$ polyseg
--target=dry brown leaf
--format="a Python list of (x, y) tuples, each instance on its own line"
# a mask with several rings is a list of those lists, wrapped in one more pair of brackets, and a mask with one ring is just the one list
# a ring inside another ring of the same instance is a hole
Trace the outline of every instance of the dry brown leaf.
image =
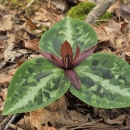
[(115, 20), (111, 20), (107, 22), (106, 26), (111, 29), (117, 31), (117, 32), (120, 31), (121, 25), (121, 23), (117, 23)]
[(44, 120), (44, 122), (47, 126), (47, 124), (50, 120), (50, 123), (54, 122), (53, 119), (53, 118), (50, 112), (47, 110), (43, 108), (37, 110), (36, 111), (30, 112), (29, 120), (30, 120), (31, 129), (37, 128), (37, 130), (41, 130), (43, 122), (43, 118)]
[(122, 125), (124, 120), (126, 117), (126, 115), (124, 114), (122, 115), (121, 115), (118, 117), (112, 120), (111, 119), (107, 119), (105, 123), (112, 125), (116, 124), (117, 125)]
[[(25, 115), (24, 118), (23, 118), (15, 125), (18, 126), (20, 128), (22, 128), (24, 130), (26, 129), (31, 130), (30, 126), (29, 128), (30, 124), (28, 117), (27, 115), (25, 119)], [(29, 124), (27, 122), (28, 120)], [(26, 120), (27, 120), (27, 121), (26, 122)]]
[(54, 6), (55, 5), (56, 8), (61, 10), (63, 13), (67, 8), (67, 6), (66, 1), (62, 0), (51, 0), (51, 2)]
[(47, 126), (47, 123), (50, 122), (53, 127), (54, 127), (59, 124), (64, 126), (65, 125), (80, 123), (84, 123), (88, 121), (89, 116), (87, 115), (85, 116), (72, 110), (71, 111), (67, 109), (66, 103), (66, 99), (64, 95), (63, 97), (62, 97), (57, 101), (53, 103), (45, 108), (40, 109), (36, 111), (30, 112), (30, 116), (28, 117), (30, 121), (31, 129), (35, 129), (33, 128), (35, 127), (39, 130), (42, 128), (42, 124), (46, 124), (44, 125)]
[(9, 126), (12, 130), (25, 130), (15, 125), (10, 123)]
[(5, 100), (6, 100), (7, 92), (8, 89), (6, 88), (2, 89), (1, 88), (0, 96)]
[(17, 62), (16, 66), (17, 68), (27, 60), (25, 58), (21, 58), (23, 59), (17, 60), (16, 64)]
[(2, 13), (5, 9), (5, 6), (0, 3), (0, 10)]
[(0, 113), (4, 108), (4, 103), (3, 99), (0, 98)]
[(125, 56), (126, 55), (130, 57), (130, 52), (125, 52)]
[(122, 9), (116, 9), (115, 12), (116, 16), (120, 18), (120, 17), (124, 18), (128, 20), (130, 20), (130, 19), (129, 15), (130, 17), (130, 13)]
[(121, 27), (120, 31), (125, 35), (127, 35), (128, 28), (129, 22), (125, 21), (122, 23), (121, 22)]
[(3, 51), (4, 47), (2, 42), (0, 42), (0, 53)]
[(12, 78), (12, 76), (11, 75), (2, 73), (1, 75), (0, 73), (0, 84), (6, 84), (10, 83), (10, 82)]
[(26, 20), (26, 26), (29, 26), (31, 30), (38, 29), (38, 28), (31, 20), (31, 19), (25, 16), (24, 17)]
[(109, 110), (105, 109), (99, 109), (97, 110), (98, 112), (99, 117), (101, 117), (105, 120), (110, 119), (110, 114)]
[[(128, 14), (127, 18), (128, 16), (130, 19), (130, 2), (126, 2), (128, 3), (122, 5), (121, 9), (126, 12), (128, 13)], [(126, 14), (125, 16), (124, 14), (124, 18), (126, 18)]]
[(9, 74), (13, 76), (15, 73), (17, 69), (12, 69), (8, 71), (8, 75)]
[(23, 36), (25, 32), (25, 30), (23, 29), (17, 29), (17, 31), (15, 33), (15, 40), (18, 41), (25, 39), (23, 37)]
[(16, 50), (12, 51), (11, 56), (10, 54), (11, 60), (12, 61), (13, 61), (17, 59), (21, 56), (26, 54), (30, 51), (26, 49), (18, 49), (20, 50)]
[(15, 36), (12, 34), (8, 34), (9, 39), (5, 42), (8, 42), (4, 44), (4, 51), (5, 49), (4, 54), (4, 60), (7, 61), (10, 59), (11, 59), (12, 50), (14, 46), (14, 44)]
[(129, 116), (126, 116), (126, 125), (129, 126), (130, 126), (130, 121)]
[(105, 109), (98, 109), (98, 113), (99, 117), (103, 117), (105, 123), (108, 124), (113, 125), (111, 124), (116, 124), (121, 125), (123, 122), (126, 116), (124, 113), (124, 115), (120, 115), (120, 116), (112, 120), (110, 118), (110, 111)]
[(111, 5), (107, 11), (111, 13), (114, 13), (117, 8), (120, 9), (122, 4), (121, 0), (117, 0), (114, 4)]
[(123, 47), (124, 37), (121, 36), (119, 37), (120, 36), (116, 37), (114, 41), (115, 41), (116, 50), (120, 50), (124, 48)]
[(122, 9), (130, 13), (130, 1), (128, 2), (127, 3), (122, 5)]
[(26, 41), (25, 43), (25, 47), (32, 50), (37, 51), (41, 50), (39, 48), (39, 40), (38, 39), (34, 39), (32, 40)]
[(101, 26), (95, 27), (94, 25), (93, 29), (94, 28), (98, 36), (98, 40), (101, 41), (108, 41), (109, 39), (108, 35), (106, 33)]
[(46, 15), (42, 15), (44, 14), (41, 12), (36, 12), (35, 15), (34, 20), (39, 21), (47, 21), (48, 19)]
[(11, 30), (13, 25), (13, 20), (12, 22), (13, 15), (3, 15), (1, 19), (0, 17), (0, 31), (3, 30), (1, 31)]
[(109, 21), (105, 27), (104, 26), (105, 31), (109, 38), (109, 45), (115, 49), (122, 48), (118, 46), (120, 45), (116, 46), (119, 48), (116, 48), (115, 38), (117, 37), (118, 40), (118, 35), (122, 33), (120, 31), (121, 27), (121, 23), (118, 23), (114, 20), (110, 20), (112, 21)]
[(37, 36), (28, 31), (28, 30), (21, 28), (22, 29), (18, 29), (15, 34), (15, 39), (16, 41), (27, 40), (33, 39), (37, 37)]
[(34, 20), (48, 21), (48, 20), (52, 22), (54, 24), (60, 21), (61, 19), (60, 15), (53, 14), (46, 10), (42, 8), (40, 8), (40, 11), (42, 12), (37, 12), (35, 13), (36, 17), (35, 15)]
[(53, 127), (48, 127), (50, 126), (45, 127), (47, 126), (42, 126), (41, 130), (57, 130)]

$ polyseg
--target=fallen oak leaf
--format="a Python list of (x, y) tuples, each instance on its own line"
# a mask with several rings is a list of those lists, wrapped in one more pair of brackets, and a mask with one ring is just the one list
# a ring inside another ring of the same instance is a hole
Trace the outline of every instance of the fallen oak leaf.
[(26, 20), (26, 26), (29, 26), (31, 30), (38, 29), (38, 27), (32, 22), (30, 18), (29, 18), (24, 15), (24, 17)]
[(106, 33), (104, 29), (100, 26), (93, 26), (93, 27), (95, 30), (98, 36), (98, 40), (101, 41), (108, 41), (109, 39), (108, 35), (106, 35)]
[(12, 22), (13, 15), (5, 15), (1, 17), (0, 20), (0, 31), (2, 31), (11, 30), (13, 26), (13, 20)]
[[(57, 19), (53, 16), (53, 14), (43, 8), (40, 8), (40, 10), (46, 17), (46, 21), (49, 20), (52, 22), (56, 23)], [(53, 17), (54, 17), (54, 18), (53, 19)]]
[(128, 51), (127, 51), (124, 53), (128, 56), (130, 56), (130, 52)]
[(48, 122), (50, 122), (54, 127), (55, 125), (54, 120), (52, 116), (49, 115), (52, 115), (50, 111), (49, 111), (44, 108), (40, 108), (42, 109), (39, 109), (35, 111), (30, 112), (29, 120), (30, 120), (31, 129), (38, 128), (36, 129), (41, 130), (42, 126), (42, 124), (46, 123), (45, 124), (46, 127)]
[(0, 96), (5, 100), (6, 100), (7, 92), (7, 88), (3, 88), (5, 89), (1, 89)]
[(30, 49), (34, 51), (39, 51), (40, 50), (39, 47), (39, 40), (37, 39), (32, 39), (34, 40), (29, 40), (24, 43), (26, 48)]
[(53, 127), (48, 127), (50, 126), (45, 127), (47, 126), (42, 126), (42, 129), (40, 130), (57, 130)]
[(118, 125), (122, 125), (124, 120), (126, 117), (126, 115), (124, 114), (122, 115), (121, 115), (118, 117), (112, 120), (110, 119), (108, 119), (104, 122), (111, 125), (117, 124)]
[(10, 82), (12, 78), (12, 76), (11, 75), (2, 73), (1, 75), (0, 73), (0, 78), (1, 76), (0, 80), (0, 84), (6, 84), (10, 83)]
[(0, 113), (4, 108), (4, 103), (5, 103), (1, 97), (0, 99)]
[(17, 69), (12, 69), (8, 71), (8, 75), (9, 74), (13, 76), (15, 73)]

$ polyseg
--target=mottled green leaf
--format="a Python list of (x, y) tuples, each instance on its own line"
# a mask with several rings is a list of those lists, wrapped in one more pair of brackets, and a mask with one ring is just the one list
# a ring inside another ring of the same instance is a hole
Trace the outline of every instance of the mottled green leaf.
[(130, 67), (126, 62), (114, 55), (105, 53), (97, 53), (92, 55), (75, 69), (79, 76), (82, 84), (80, 90), (76, 90), (72, 85), (70, 88), (71, 93), (83, 101), (93, 106), (110, 109), (111, 108), (120, 108), (130, 106)]
[(57, 68), (44, 58), (35, 58), (37, 59), (29, 60), (20, 66), (13, 78), (8, 88), (8, 92), (5, 105), (4, 108), (3, 115), (26, 112), (36, 110), (39, 108), (44, 107), (48, 105), (61, 97), (67, 90), (70, 85), (69, 81), (66, 78), (63, 73), (63, 70)]
[(68, 17), (67, 17), (55, 25), (47, 31), (45, 32), (40, 41), (40, 49), (44, 52), (48, 52), (53, 53), (59, 55), (60, 55), (60, 50), (62, 43), (63, 43), (67, 40), (70, 44), (74, 53), (75, 53), (76, 48), (76, 44), (78, 45), (81, 51), (85, 50), (91, 47), (96, 45), (97, 43), (97, 35), (93, 28), (91, 26), (84, 22), (79, 20)]

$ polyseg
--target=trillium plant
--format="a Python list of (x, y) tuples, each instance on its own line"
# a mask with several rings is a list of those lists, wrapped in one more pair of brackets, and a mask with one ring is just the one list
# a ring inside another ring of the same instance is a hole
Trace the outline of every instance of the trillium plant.
[(112, 108), (120, 108), (130, 106), (130, 66), (126, 62), (114, 55), (106, 53), (93, 53), (96, 47), (97, 41), (97, 35), (93, 28), (89, 25), (79, 20), (74, 19), (69, 17), (66, 17), (43, 34), (40, 41), (41, 57), (32, 59), (27, 61), (20, 66), (17, 70), (12, 80), (9, 85), (8, 90), (6, 101), (3, 112), (2, 111), (3, 115), (33, 111), (46, 106), (58, 99), (65, 94), (68, 90), (79, 99), (88, 104), (96, 107), (109, 109)]
[(74, 70), (75, 66), (76, 67), (89, 56), (92, 54), (95, 49), (95, 46), (82, 52), (83, 53), (80, 53), (80, 49), (77, 44), (76, 49), (76, 54), (74, 58), (73, 59), (73, 54), (72, 49), (70, 45), (66, 40), (62, 45), (60, 51), (62, 59), (61, 59), (55, 55), (50, 53), (44, 52), (42, 54), (43, 56), (55, 65), (60, 68), (64, 70), (64, 74), (69, 80), (76, 89), (80, 89), (81, 87), (81, 83), (79, 78), (77, 74)]

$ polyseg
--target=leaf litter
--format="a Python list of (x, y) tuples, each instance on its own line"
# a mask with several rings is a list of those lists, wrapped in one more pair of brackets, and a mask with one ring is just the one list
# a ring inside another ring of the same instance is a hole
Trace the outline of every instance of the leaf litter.
[[(25, 6), (22, 11), (17, 8), (12, 10), (4, 4), (0, 2), (0, 111), (2, 112), (6, 98), (8, 86), (14, 74), (19, 66), (27, 60), (40, 56), (39, 51), (39, 47), (38, 45), (40, 37), (46, 30), (50, 28), (59, 21), (64, 18), (65, 15), (63, 13), (68, 7), (67, 2), (60, 0), (52, 0), (50, 4), (46, 1), (42, 3), (34, 3), (29, 6), (30, 10), (27, 12)], [(0, 115), (0, 129), (3, 130), (8, 122), (10, 121), (12, 122), (8, 125), (8, 129), (15, 130), (42, 130), (49, 129), (47, 130), (64, 129), (73, 129), (104, 130), (104, 129), (111, 130), (119, 130), (130, 129), (130, 108), (114, 109), (109, 110), (97, 108), (88, 105), (82, 102), (68, 92), (65, 95), (55, 102), (44, 108), (32, 112), (17, 114), (15, 119), (12, 120), (13, 115), (5, 116)], [(106, 52), (114, 54), (121, 58), (125, 60), (130, 64), (130, 21), (129, 23), (130, 15), (130, 5), (129, 1), (124, 4), (118, 0), (116, 4), (114, 4), (110, 7), (108, 11), (114, 14), (113, 18), (107, 22), (103, 22), (98, 25), (93, 25), (98, 35), (98, 45), (95, 52)]]

